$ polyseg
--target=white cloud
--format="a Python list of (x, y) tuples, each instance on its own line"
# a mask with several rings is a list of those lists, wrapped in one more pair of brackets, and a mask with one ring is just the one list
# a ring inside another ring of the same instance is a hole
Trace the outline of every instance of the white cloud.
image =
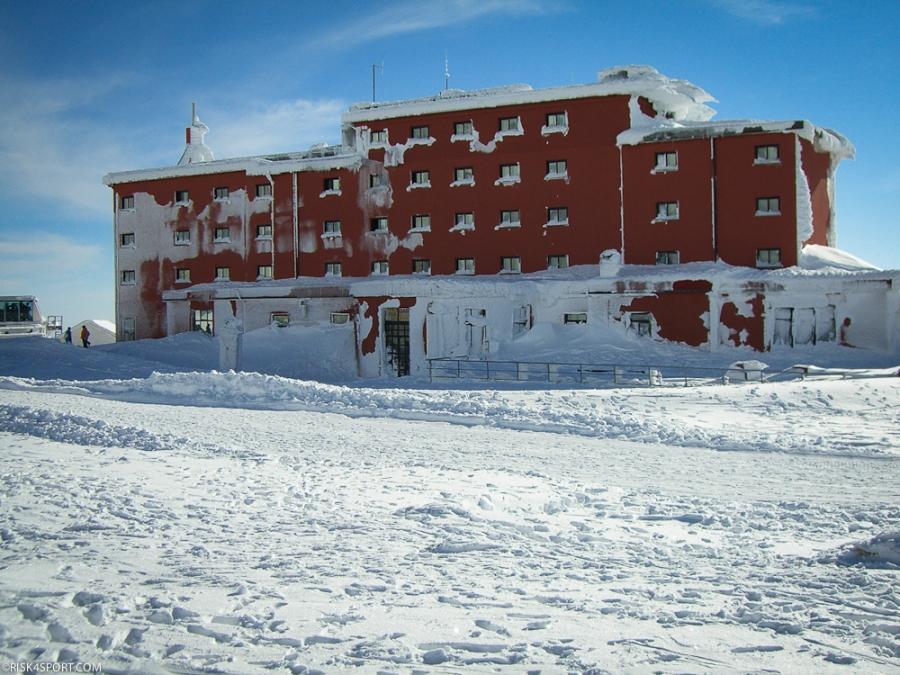
[(739, 18), (763, 25), (779, 25), (796, 18), (807, 18), (817, 14), (815, 8), (803, 5), (798, 5), (772, 0), (707, 0), (713, 5)]
[(211, 118), (228, 119), (223, 123), (215, 124), (205, 120), (211, 127), (206, 139), (216, 158), (236, 157), (266, 153), (302, 150), (317, 142), (340, 142), (340, 115), (346, 108), (345, 102), (334, 100), (320, 100), (314, 101), (299, 99), (291, 101), (282, 101), (266, 106), (257, 106), (244, 112), (231, 110), (220, 113), (214, 110), (210, 113)]
[(490, 15), (524, 16), (541, 14), (560, 10), (565, 3), (543, 0), (405, 0), (370, 14), (363, 15), (338, 29), (327, 33), (311, 43), (313, 47), (338, 47), (354, 45), (386, 37), (458, 24)]

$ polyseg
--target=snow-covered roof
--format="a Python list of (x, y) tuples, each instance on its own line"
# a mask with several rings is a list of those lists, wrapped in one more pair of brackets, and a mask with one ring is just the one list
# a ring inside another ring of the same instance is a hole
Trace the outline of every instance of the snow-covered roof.
[(342, 168), (358, 168), (362, 158), (360, 154), (343, 152), (343, 146), (317, 146), (307, 151), (277, 153), (186, 164), (175, 166), (109, 173), (103, 177), (103, 183), (108, 186), (131, 182), (200, 175), (218, 174), (235, 171), (244, 171), (248, 175), (259, 176), (298, 171), (324, 171)]
[(686, 80), (669, 78), (651, 67), (630, 65), (614, 67), (599, 71), (597, 83), (563, 86), (535, 90), (531, 86), (522, 84), (468, 91), (454, 89), (446, 90), (433, 96), (399, 101), (356, 103), (341, 118), (345, 124), (434, 113), (602, 96), (621, 95), (643, 96), (652, 102), (659, 113), (677, 120), (707, 121), (714, 115), (716, 111), (704, 104), (716, 101), (708, 92)]

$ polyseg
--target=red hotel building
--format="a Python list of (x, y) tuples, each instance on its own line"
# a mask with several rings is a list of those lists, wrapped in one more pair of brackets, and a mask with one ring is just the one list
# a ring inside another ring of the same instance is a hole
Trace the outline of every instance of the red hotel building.
[[(854, 151), (841, 135), (806, 122), (711, 122), (710, 95), (687, 81), (669, 79), (648, 66), (602, 70), (596, 83), (535, 90), (523, 85), (468, 92), (449, 90), (425, 99), (354, 105), (342, 118), (342, 144), (295, 152), (215, 161), (202, 139), (208, 129), (195, 116), (178, 166), (109, 174), (104, 180), (115, 192), (118, 339), (153, 338), (193, 329), (216, 331), (216, 323), (241, 311), (245, 330), (267, 325), (332, 320), (353, 325), (361, 374), (414, 371), (424, 358), (462, 353), (479, 358), (536, 321), (601, 321), (691, 345), (745, 344), (762, 351), (772, 345), (833, 339), (859, 282), (882, 303), (897, 294), (893, 277), (833, 279), (823, 292), (822, 280), (771, 272), (798, 264), (803, 246), (834, 244), (834, 174), (839, 161)], [(777, 322), (779, 296), (814, 313), (811, 336), (808, 328)], [(379, 325), (406, 321), (406, 343), (386, 342)], [(889, 326), (874, 343), (894, 340)]]

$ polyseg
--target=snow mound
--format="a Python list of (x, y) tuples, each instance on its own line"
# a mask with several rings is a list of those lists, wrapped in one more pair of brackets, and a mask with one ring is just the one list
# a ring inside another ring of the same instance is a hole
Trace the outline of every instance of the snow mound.
[(809, 244), (802, 248), (798, 262), (798, 267), (810, 270), (828, 270), (863, 271), (881, 271), (878, 267), (848, 252), (835, 248), (821, 245)]
[(880, 534), (865, 541), (853, 544), (838, 557), (838, 562), (849, 565), (860, 564), (870, 567), (879, 567), (895, 569), (900, 569), (900, 530)]

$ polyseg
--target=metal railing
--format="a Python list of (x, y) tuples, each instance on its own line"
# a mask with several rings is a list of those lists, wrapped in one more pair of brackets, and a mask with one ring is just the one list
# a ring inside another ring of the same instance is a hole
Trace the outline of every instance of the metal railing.
[(795, 378), (804, 379), (810, 375), (805, 366), (794, 366), (777, 372), (750, 367), (746, 368), (738, 367), (718, 368), (668, 365), (664, 366), (546, 362), (500, 361), (458, 359), (448, 358), (428, 359), (429, 381), (454, 379), (459, 380), (477, 380), (503, 382), (544, 382), (556, 384), (576, 384), (600, 386), (701, 386), (707, 384), (762, 382), (780, 378), (790, 379)]

